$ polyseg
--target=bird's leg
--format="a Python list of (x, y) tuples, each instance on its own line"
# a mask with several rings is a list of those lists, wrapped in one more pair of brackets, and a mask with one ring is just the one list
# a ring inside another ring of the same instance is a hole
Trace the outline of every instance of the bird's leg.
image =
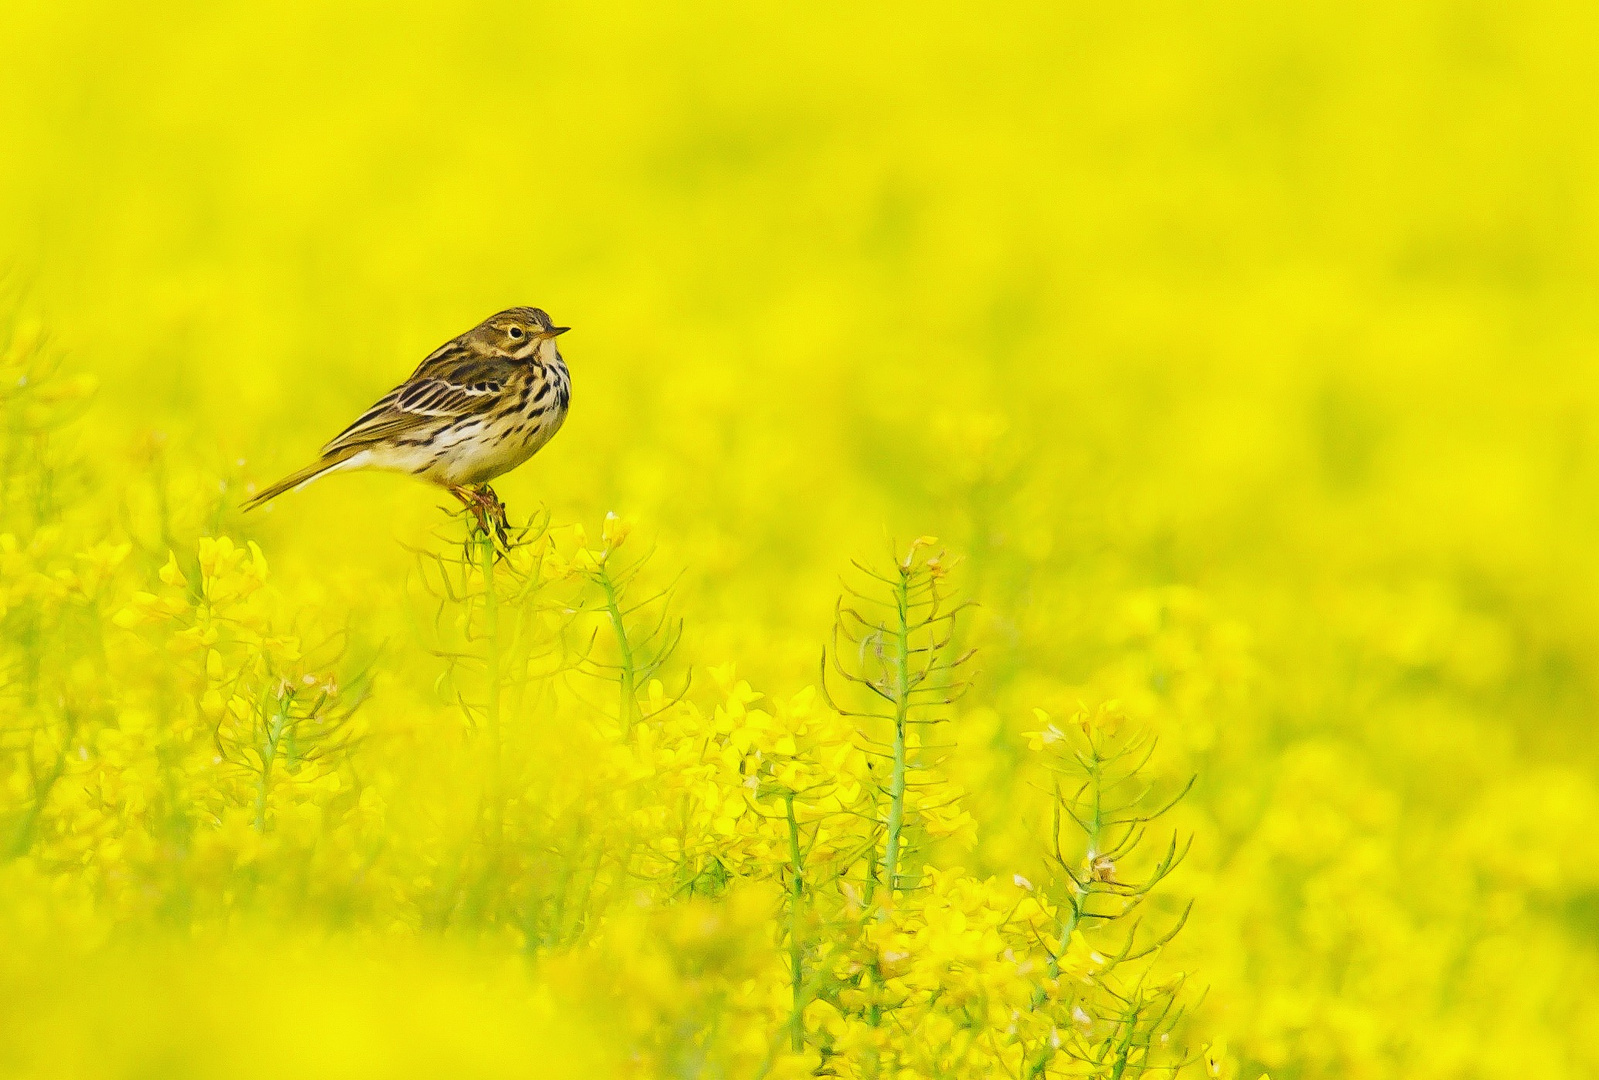
[(485, 482), (477, 487), (476, 493), (482, 507), (493, 523), (497, 535), (502, 545), (508, 549), (510, 545), (508, 514), (506, 508), (492, 488)]
[[(474, 489), (459, 485), (445, 485), (448, 491), (463, 503), (473, 514), (480, 532), (487, 536), (490, 532), (489, 508), (486, 504), (480, 492)], [(496, 522), (496, 532), (500, 531)]]

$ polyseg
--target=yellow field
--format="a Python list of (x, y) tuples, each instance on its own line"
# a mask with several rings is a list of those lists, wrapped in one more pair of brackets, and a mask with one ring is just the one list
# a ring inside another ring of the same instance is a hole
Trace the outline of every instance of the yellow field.
[[(269, 5), (0, 4), (0, 883), (0, 1075), (23, 1077), (887, 1077), (1582, 1078), (1599, 1074), (1599, 380), (1596, 11), (1578, 4), (808, 6), (789, 13), (701, 5), (598, 9), (295, 3)], [(246, 516), (241, 500), (295, 467), (442, 341), (508, 305), (536, 303), (576, 329), (561, 341), (576, 384), (568, 425), (536, 460), (496, 484), (525, 533), (499, 558), (433, 488), (390, 474), (337, 475)]]

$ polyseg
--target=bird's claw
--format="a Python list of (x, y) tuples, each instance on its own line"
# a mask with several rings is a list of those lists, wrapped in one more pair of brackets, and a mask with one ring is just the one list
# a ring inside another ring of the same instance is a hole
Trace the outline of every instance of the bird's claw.
[(480, 521), (480, 526), (486, 535), (489, 530), (487, 525), (492, 524), (494, 537), (498, 540), (497, 551), (502, 558), (510, 549), (510, 529), (507, 509), (490, 486), (484, 485), (480, 492), (483, 499)]
[(511, 544), (509, 520), (506, 508), (491, 487), (485, 484), (474, 488), (454, 487), (450, 489), (472, 515), (476, 531), (495, 542), (496, 559), (502, 559), (509, 552)]

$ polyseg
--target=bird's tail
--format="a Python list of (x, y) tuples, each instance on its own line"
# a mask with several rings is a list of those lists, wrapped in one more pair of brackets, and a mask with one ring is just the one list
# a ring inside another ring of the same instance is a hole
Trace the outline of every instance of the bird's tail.
[(248, 511), (259, 507), (286, 492), (304, 486), (323, 474), (345, 464), (350, 455), (339, 455), (326, 457), (284, 478), (256, 493), (244, 503), (242, 509)]

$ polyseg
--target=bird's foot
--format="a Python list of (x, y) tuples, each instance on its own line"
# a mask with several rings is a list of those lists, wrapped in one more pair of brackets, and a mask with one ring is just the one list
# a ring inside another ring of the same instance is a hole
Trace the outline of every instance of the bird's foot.
[(478, 486), (477, 493), (484, 513), (491, 524), (503, 550), (510, 550), (510, 529), (507, 509), (492, 488), (486, 483)]
[(477, 531), (498, 541), (497, 549), (502, 556), (510, 548), (510, 539), (508, 515), (505, 506), (487, 483), (473, 487), (457, 485), (448, 485), (448, 490), (473, 514)]

